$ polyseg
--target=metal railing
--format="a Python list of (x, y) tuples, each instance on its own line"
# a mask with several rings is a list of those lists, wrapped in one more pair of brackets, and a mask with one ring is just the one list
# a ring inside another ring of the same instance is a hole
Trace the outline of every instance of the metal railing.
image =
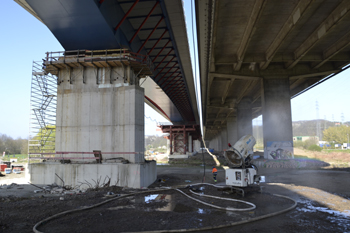
[(83, 59), (84, 62), (92, 62), (95, 60), (103, 60), (107, 61), (111, 59), (116, 60), (114, 59), (134, 61), (146, 65), (150, 70), (154, 71), (154, 65), (152, 61), (149, 56), (133, 52), (126, 49), (115, 49), (113, 50), (75, 50), (69, 51), (47, 52), (46, 55), (45, 64), (47, 65), (62, 60), (64, 64), (66, 61), (75, 62), (80, 62), (79, 59)]

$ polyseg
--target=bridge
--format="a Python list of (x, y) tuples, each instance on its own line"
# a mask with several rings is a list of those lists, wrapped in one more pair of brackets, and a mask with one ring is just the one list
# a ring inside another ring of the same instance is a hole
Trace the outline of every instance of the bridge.
[(293, 1), (265, 0), (196, 0), (196, 12), (202, 95), (203, 118), (205, 130), (205, 139), (211, 141), (210, 147), (219, 148), (224, 148), (228, 142), (233, 143), (243, 135), (252, 134), (252, 119), (260, 115), (263, 119), (263, 133), (265, 153), (265, 158), (271, 158), (269, 147), (277, 147), (283, 149), (291, 157), (293, 153), (292, 125), (290, 99), (338, 73), (343, 71), (345, 66), (350, 63), (350, 12), (350, 0), (324, 0), (320, 1), (306, 0)]
[[(53, 100), (54, 93), (47, 93), (57, 87), (57, 92), (55, 149), (56, 153), (53, 159), (48, 158), (49, 161), (58, 161), (62, 154), (67, 156), (74, 165), (59, 165), (51, 163), (40, 167), (33, 164), (31, 168), (32, 179), (42, 179), (35, 182), (49, 183), (56, 178), (49, 175), (41, 176), (37, 174), (52, 174), (53, 169), (73, 183), (84, 177), (90, 177), (83, 170), (113, 170), (114, 178), (122, 185), (133, 187), (143, 187), (153, 182), (156, 178), (155, 163), (146, 163), (144, 159), (144, 101), (177, 126), (173, 129), (170, 125), (170, 152), (174, 143), (174, 149), (185, 154), (192, 148), (192, 141), (199, 138), (199, 118), (182, 1), (138, 0), (134, 1), (124, 0), (117, 1), (103, 0), (78, 1), (64, 0), (45, 1), (35, 0), (16, 0), (22, 7), (47, 26), (66, 51), (47, 53), (43, 60), (42, 69), (32, 73), (38, 90), (45, 89), (37, 108), (33, 109), (35, 114), (33, 118), (38, 122), (39, 133), (44, 136), (39, 140), (34, 136), (34, 142), (29, 145), (38, 150), (33, 153), (34, 159), (39, 155), (50, 156), (45, 151), (48, 147), (40, 146), (50, 138), (52, 127), (47, 123), (44, 111)], [(104, 162), (101, 166), (89, 165), (75, 165), (94, 157), (93, 151), (100, 151)], [(57, 77), (57, 86), (48, 87), (43, 80), (52, 76)], [(71, 170), (77, 170), (81, 173), (73, 177)], [(185, 130), (179, 132), (178, 125), (183, 125)], [(125, 174), (136, 174), (136, 178)], [(75, 152), (85, 152), (80, 154)]]
[[(64, 153), (83, 151), (100, 155), (97, 161), (105, 163), (81, 165), (84, 155), (71, 157), (72, 165), (52, 163), (43, 166), (31, 165), (33, 178), (45, 183), (55, 180), (52, 170), (60, 174), (69, 174), (65, 178), (73, 183), (84, 177), (93, 178), (87, 170), (94, 171), (93, 175), (102, 174), (101, 166), (123, 185), (133, 187), (147, 186), (155, 180), (155, 163), (145, 163), (143, 156), (144, 144), (144, 129), (143, 106), (144, 100), (176, 125), (176, 132), (183, 128), (183, 136), (177, 140), (183, 141), (185, 154), (191, 143), (188, 138), (198, 137), (199, 118), (182, 4), (181, 0), (92, 0), (86, 1), (54, 0), (50, 1), (30, 0), (14, 0), (49, 28), (66, 51), (59, 53), (48, 53), (43, 60), (43, 73), (57, 76), (56, 151)], [(350, 61), (349, 51), (350, 33), (348, 28), (350, 0), (302, 0), (298, 1), (258, 0), (195, 0), (198, 41), (204, 138), (210, 142), (209, 146), (219, 150), (225, 148), (228, 142), (234, 143), (243, 135), (252, 134), (252, 119), (263, 114), (265, 158), (271, 158), (271, 153), (277, 153), (293, 158), (292, 124), (290, 102), (291, 97), (305, 91), (334, 74), (341, 72)], [(71, 170), (86, 172), (72, 175)], [(164, 127), (171, 135), (172, 127)], [(192, 137), (188, 137), (192, 131), (197, 131)], [(55, 155), (54, 162), (62, 155)], [(49, 177), (43, 180), (39, 177)]]

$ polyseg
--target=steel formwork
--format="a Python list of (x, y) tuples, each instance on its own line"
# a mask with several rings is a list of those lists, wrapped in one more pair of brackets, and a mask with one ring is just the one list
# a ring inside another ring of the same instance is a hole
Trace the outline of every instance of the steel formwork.
[(44, 62), (34, 61), (32, 69), (31, 91), (30, 108), (30, 125), (29, 134), (28, 151), (29, 155), (39, 155), (43, 153), (54, 153), (55, 151), (56, 114), (57, 96), (57, 77), (45, 71), (46, 67)]

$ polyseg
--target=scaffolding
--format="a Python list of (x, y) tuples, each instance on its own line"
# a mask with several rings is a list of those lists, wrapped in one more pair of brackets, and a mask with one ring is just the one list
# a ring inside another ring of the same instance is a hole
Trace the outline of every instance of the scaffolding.
[(56, 76), (46, 72), (46, 68), (45, 63), (33, 61), (31, 88), (30, 111), (30, 124), (29, 135), (28, 150), (29, 156), (34, 155), (34, 156), (41, 155), (44, 153), (55, 153), (56, 112), (57, 98), (57, 78)]

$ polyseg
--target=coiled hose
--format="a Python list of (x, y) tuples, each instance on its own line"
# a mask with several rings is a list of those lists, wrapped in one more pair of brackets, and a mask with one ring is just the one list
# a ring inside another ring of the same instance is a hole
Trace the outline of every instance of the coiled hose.
[[(111, 202), (115, 200), (138, 194), (153, 193), (168, 190), (175, 190), (179, 192), (189, 198), (193, 200), (208, 206), (219, 209), (231, 211), (246, 211), (251, 210), (257, 207), (252, 203), (239, 200), (235, 199), (224, 198), (207, 195), (202, 194), (198, 194), (190, 190), (193, 194), (206, 197), (219, 199), (224, 200), (235, 201), (244, 203), (253, 207), (248, 208), (239, 209), (233, 208), (225, 208), (210, 204), (189, 196), (178, 188), (185, 188), (189, 185), (183, 186), (184, 185), (176, 187), (170, 188), (166, 188), (155, 190), (151, 190), (123, 195), (111, 198), (111, 199), (101, 202), (91, 206), (70, 210), (62, 212), (47, 218), (35, 224), (32, 230), (36, 233), (44, 233), (36, 229), (40, 226), (40, 225), (58, 217), (68, 214), (87, 210), (95, 208), (107, 203)], [(205, 227), (201, 228), (181, 229), (169, 230), (147, 231), (142, 231), (142, 233), (149, 233), (172, 232), (187, 232), (200, 231), (211, 230), (233, 226), (239, 225), (263, 219), (278, 215), (294, 209), (298, 203), (293, 199), (284, 195), (273, 194), (273, 195), (293, 201), (294, 203), (292, 206), (286, 209), (272, 213), (249, 219), (222, 225), (217, 226)], [(197, 183), (190, 186), (203, 185), (208, 185), (213, 186), (219, 188), (223, 188), (227, 186), (219, 186), (207, 183)]]

